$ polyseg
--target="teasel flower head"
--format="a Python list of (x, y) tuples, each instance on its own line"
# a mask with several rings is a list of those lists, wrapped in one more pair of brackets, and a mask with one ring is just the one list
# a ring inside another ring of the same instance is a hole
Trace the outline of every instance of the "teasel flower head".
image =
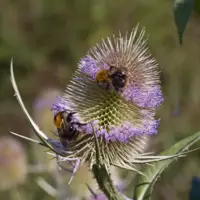
[[(152, 58), (146, 46), (146, 41), (144, 38), (144, 29), (139, 33), (138, 28), (135, 28), (130, 35), (115, 37), (104, 40), (99, 44), (89, 50), (88, 54), (80, 61), (77, 69), (71, 81), (67, 86), (64, 95), (58, 98), (52, 109), (54, 113), (70, 108), (72, 111), (76, 112), (77, 121), (88, 124), (85, 126), (80, 126), (84, 135), (81, 142), (84, 144), (84, 136), (86, 139), (85, 145), (89, 147), (84, 149), (85, 158), (89, 159), (93, 162), (93, 156), (94, 143), (92, 139), (94, 134), (91, 126), (91, 122), (99, 140), (101, 148), (105, 150), (104, 154), (108, 162), (124, 168), (133, 169), (133, 164), (144, 150), (146, 147), (149, 136), (156, 134), (159, 122), (154, 117), (156, 107), (161, 104), (163, 98), (159, 82), (159, 73), (157, 64), (154, 58)], [(124, 77), (120, 73), (122, 69), (125, 74), (126, 78), (124, 87), (116, 89), (115, 84), (119, 79)], [(118, 77), (111, 76), (116, 72)], [(113, 83), (112, 78), (116, 78)]]
[(96, 161), (96, 155), (94, 137), (96, 134), (102, 154), (107, 170), (112, 165), (142, 173), (136, 168), (136, 164), (147, 163), (169, 158), (175, 156), (153, 156), (148, 153), (144, 153), (150, 136), (157, 134), (157, 129), (159, 124), (159, 120), (155, 119), (155, 112), (157, 107), (164, 101), (159, 83), (159, 75), (158, 66), (155, 60), (151, 55), (146, 45), (146, 39), (144, 39), (145, 30), (139, 31), (137, 26), (129, 35), (109, 38), (89, 50), (86, 56), (79, 62), (78, 67), (73, 76), (65, 91), (56, 101), (51, 108), (55, 116), (60, 112), (73, 113), (70, 122), (79, 133), (77, 138), (72, 141), (64, 140), (60, 137), (63, 141), (49, 139), (37, 126), (30, 118), (24, 106), (15, 82), (14, 75), (11, 62), (11, 80), (19, 102), (22, 108), (39, 138), (52, 150), (57, 154), (57, 158), (60, 162), (65, 161), (72, 162), (74, 168), (73, 173), (77, 170), (77, 166), (87, 161), (92, 166)]
[(25, 153), (25, 152), (22, 146), (19, 142), (12, 138), (7, 136), (1, 136), (0, 139), (0, 181), (0, 190), (7, 190), (17, 186), (18, 185), (23, 183), (26, 181), (28, 169), (27, 159)]

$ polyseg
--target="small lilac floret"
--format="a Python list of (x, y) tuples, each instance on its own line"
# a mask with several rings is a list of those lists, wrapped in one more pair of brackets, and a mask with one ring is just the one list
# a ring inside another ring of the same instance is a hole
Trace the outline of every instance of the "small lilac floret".
[(54, 114), (54, 115), (58, 113), (59, 112), (65, 111), (66, 110), (70, 111), (70, 103), (63, 98), (58, 96), (56, 97), (56, 101), (53, 105), (51, 109), (51, 110)]
[(98, 120), (96, 120), (89, 123), (86, 123), (86, 124), (79, 127), (80, 128), (78, 129), (84, 133), (89, 134), (93, 134), (94, 130), (95, 131), (98, 126), (99, 128), (98, 124)]
[(149, 121), (144, 123), (143, 126), (139, 127), (133, 127), (132, 123), (126, 122), (124, 124), (114, 128), (115, 129), (111, 128), (109, 131), (109, 133), (104, 134), (106, 140), (109, 141), (120, 141), (124, 143), (128, 142), (131, 137), (139, 136), (144, 135), (152, 135), (157, 134), (157, 130), (160, 120), (151, 120), (149, 123)]
[[(109, 126), (109, 131), (105, 129), (100, 127), (97, 123), (98, 122), (93, 123), (94, 130), (96, 131), (97, 137), (102, 136), (109, 142), (110, 141), (120, 141), (124, 143), (128, 142), (130, 138), (137, 136), (146, 135), (152, 135), (157, 134), (157, 129), (160, 122), (160, 120), (149, 120), (151, 121), (146, 121), (142, 126), (138, 127), (133, 127), (133, 125), (129, 122), (123, 122), (125, 123), (121, 125), (116, 127), (112, 125)], [(93, 129), (90, 123), (89, 123), (85, 126), (81, 127), (81, 129), (84, 133), (89, 134), (93, 134)]]
[(139, 86), (130, 85), (123, 91), (122, 95), (126, 100), (130, 101), (134, 101), (139, 107), (143, 107), (150, 108), (154, 109), (160, 105), (164, 100), (161, 89), (162, 88), (158, 85), (153, 86), (146, 89), (138, 87)]
[(100, 68), (98, 67), (97, 66), (96, 62), (91, 56), (87, 56), (87, 57), (81, 59), (81, 61), (80, 61), (78, 66), (80, 70), (84, 73), (88, 75), (94, 80), (95, 80), (96, 75)]
[(82, 57), (81, 61), (80, 61), (78, 66), (82, 73), (83, 72), (85, 74), (89, 75), (94, 81), (96, 78), (96, 76), (99, 71), (100, 70), (104, 69), (108, 69), (109, 67), (105, 64), (100, 64), (102, 65), (98, 66), (96, 60), (94, 59), (90, 56), (87, 56), (83, 58)]

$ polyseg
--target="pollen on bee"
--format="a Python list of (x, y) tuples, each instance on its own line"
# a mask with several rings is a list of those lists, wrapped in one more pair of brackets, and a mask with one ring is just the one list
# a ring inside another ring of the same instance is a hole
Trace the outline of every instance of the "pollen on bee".
[(97, 73), (96, 77), (96, 81), (99, 83), (108, 82), (109, 80), (108, 74), (108, 70), (101, 70)]

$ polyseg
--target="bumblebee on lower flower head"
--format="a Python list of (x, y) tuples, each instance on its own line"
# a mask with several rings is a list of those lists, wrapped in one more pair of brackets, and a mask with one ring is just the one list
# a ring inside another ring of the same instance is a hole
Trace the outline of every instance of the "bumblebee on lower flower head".
[(65, 147), (67, 147), (67, 144), (72, 141), (77, 139), (77, 138), (80, 133), (80, 131), (78, 129), (79, 126), (86, 125), (78, 122), (72, 122), (73, 115), (76, 113), (74, 112), (67, 113), (66, 111), (62, 111), (58, 113), (54, 116), (54, 123), (57, 129), (58, 135), (60, 139), (61, 144)]
[(117, 91), (121, 90), (122, 89), (126, 86), (127, 81), (127, 77), (125, 69), (121, 68), (113, 67), (115, 66), (110, 66), (110, 69), (106, 70), (107, 69), (103, 69), (98, 72), (96, 76), (96, 80), (99, 85), (103, 85), (106, 89), (110, 89), (108, 88), (112, 87)]

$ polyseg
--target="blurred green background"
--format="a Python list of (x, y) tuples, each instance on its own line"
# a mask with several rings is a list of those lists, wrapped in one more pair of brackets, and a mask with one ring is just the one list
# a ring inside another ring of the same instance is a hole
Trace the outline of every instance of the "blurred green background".
[[(172, 10), (173, 2), (168, 0), (126, 0), (122, 1), (118, 0), (113, 1), (107, 0), (62, 0), (58, 1), (48, 0), (19, 0), (15, 1), (1, 0), (0, 5), (0, 135), (9, 135), (8, 130), (12, 130), (24, 135), (30, 136), (30, 128), (15, 98), (9, 77), (9, 64), (12, 56), (14, 60), (14, 69), (17, 82), (23, 99), (31, 114), (34, 113), (34, 102), (40, 93), (48, 88), (58, 88), (63, 91), (78, 63), (90, 47), (98, 42), (104, 37), (110, 36), (114, 33), (130, 31), (139, 23), (146, 28), (149, 38), (148, 43), (152, 53), (160, 65), (162, 82), (165, 101), (158, 111), (158, 115), (161, 119), (159, 134), (153, 137), (149, 149), (153, 151), (158, 152), (169, 147), (180, 139), (185, 137), (200, 129), (200, 1), (196, 0), (195, 7), (185, 31), (183, 38), (183, 47), (179, 46)], [(186, 200), (192, 176), (200, 176), (200, 151), (191, 154), (186, 158), (180, 160), (167, 169), (157, 183), (153, 195), (153, 200)], [(30, 174), (27, 181), (11, 190), (0, 191), (0, 199), (29, 199), (34, 200), (39, 199), (43, 200), (54, 199), (44, 192), (35, 182), (36, 174)], [(18, 139), (23, 145), (27, 154), (29, 163), (33, 163), (32, 152), (29, 142)], [(50, 182), (48, 175), (44, 174)]]

